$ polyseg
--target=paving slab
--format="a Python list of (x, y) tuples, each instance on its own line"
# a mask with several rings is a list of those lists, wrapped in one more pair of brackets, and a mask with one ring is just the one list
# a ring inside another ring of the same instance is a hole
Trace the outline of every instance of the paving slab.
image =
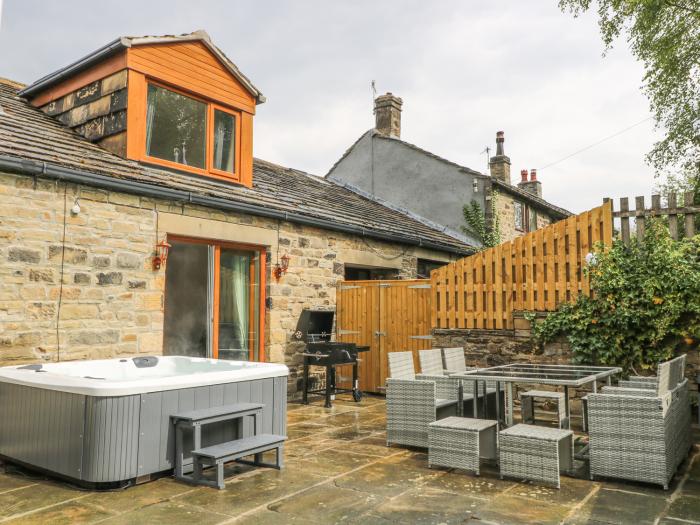
[(302, 518), (317, 523), (339, 524), (352, 522), (358, 515), (366, 512), (376, 507), (382, 500), (381, 496), (338, 487), (331, 485), (323, 485), (295, 496), (269, 506), (269, 510), (276, 512), (280, 518), (279, 523), (285, 523), (292, 517)]
[(135, 525), (139, 524), (158, 525), (215, 525), (230, 521), (231, 517), (199, 508), (180, 502), (167, 501), (128, 512), (115, 517), (107, 519), (99, 523), (106, 525)]
[(700, 523), (700, 496), (681, 495), (672, 502), (666, 514), (666, 517), (679, 519), (696, 523)]
[(181, 497), (189, 504), (212, 511), (233, 516), (268, 504), (282, 497), (293, 495), (318, 483), (324, 481), (324, 478), (310, 473), (292, 469), (284, 469), (280, 471), (272, 469), (265, 469), (227, 483), (225, 490), (218, 490), (206, 487), (201, 487)]
[(49, 481), (42, 481), (39, 486), (34, 485), (6, 492), (0, 494), (0, 520), (13, 517), (17, 517), (26, 513), (42, 509), (86, 495), (84, 493), (74, 488), (57, 484)]
[(374, 509), (356, 518), (352, 523), (371, 523), (404, 524), (462, 524), (468, 522), (484, 502), (465, 495), (457, 495), (443, 491), (421, 487), (412, 489), (399, 496), (380, 504)]
[(596, 485), (588, 480), (577, 479), (561, 476), (561, 489), (540, 485), (530, 482), (519, 482), (508, 492), (512, 495), (515, 495), (536, 501), (543, 501), (551, 503), (567, 505), (574, 505), (583, 500), (596, 489)]
[(492, 499), (475, 512), (475, 519), (504, 525), (519, 524), (525, 524), (552, 525), (561, 523), (571, 510), (568, 506), (549, 503), (542, 501), (533, 502), (531, 498), (524, 498), (507, 492)]
[(441, 490), (455, 494), (464, 494), (473, 497), (484, 499), (489, 499), (514, 487), (516, 483), (512, 481), (502, 480), (497, 476), (485, 475), (478, 476), (459, 470), (448, 470), (442, 471), (438, 469), (434, 469), (438, 475), (426, 480), (424, 486), (428, 488)]
[(266, 509), (264, 509), (241, 517), (235, 521), (235, 525), (279, 525), (282, 523), (292, 523), (296, 525), (318, 525), (319, 522), (310, 520), (305, 518), (291, 515), (286, 515), (282, 516), (280, 513)]
[[(195, 487), (181, 482), (176, 481), (172, 478), (168, 477), (119, 491), (101, 492), (94, 492), (81, 499), (81, 502), (88, 503), (98, 506), (105, 510), (119, 514), (123, 513), (171, 499), (187, 492), (191, 492)], [(229, 470), (228, 474), (233, 476), (233, 472)]]
[(396, 455), (371, 464), (363, 468), (334, 480), (334, 484), (339, 487), (351, 489), (361, 492), (375, 494), (388, 497), (398, 495), (425, 482), (431, 478), (440, 475), (429, 470), (423, 469), (411, 468), (411, 464), (405, 461), (403, 455)]
[(667, 497), (657, 496), (604, 488), (600, 488), (566, 523), (571, 525), (586, 524), (592, 520), (610, 524), (635, 525), (654, 524), (656, 519), (662, 514), (668, 504)]
[(376, 460), (378, 458), (361, 454), (357, 454), (337, 449), (326, 449), (313, 454), (308, 455), (301, 457), (290, 457), (286, 463), (286, 468), (290, 470), (294, 470), (301, 473), (306, 473), (326, 477), (335, 476), (355, 469)]
[(0, 475), (0, 493), (20, 488), (29, 486), (37, 483), (37, 479), (32, 479), (25, 476), (13, 475), (9, 474)]
[(33, 525), (37, 524), (58, 525), (84, 525), (97, 523), (113, 516), (115, 514), (102, 508), (85, 503), (84, 500), (71, 501), (73, 502), (64, 503), (51, 507), (45, 510), (31, 513), (18, 518), (12, 519), (4, 523), (15, 525)]
[(381, 457), (391, 456), (397, 453), (397, 450), (386, 446), (385, 440), (378, 440), (378, 443), (373, 443), (357, 440), (352, 441), (344, 441), (334, 442), (332, 449), (342, 450), (355, 453)]

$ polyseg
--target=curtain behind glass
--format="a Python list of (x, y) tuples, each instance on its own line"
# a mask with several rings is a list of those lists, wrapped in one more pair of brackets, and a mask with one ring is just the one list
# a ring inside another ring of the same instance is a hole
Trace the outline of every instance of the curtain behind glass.
[(219, 354), (221, 358), (240, 359), (248, 359), (249, 355), (250, 302), (250, 289), (251, 281), (250, 268), (252, 255), (251, 253), (221, 249), (220, 272), (219, 323)]

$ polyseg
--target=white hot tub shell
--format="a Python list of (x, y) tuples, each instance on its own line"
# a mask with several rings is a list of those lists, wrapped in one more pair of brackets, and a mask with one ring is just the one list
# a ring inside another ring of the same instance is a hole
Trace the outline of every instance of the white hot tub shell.
[[(286, 435), (286, 411), (287, 367), (279, 364), (168, 356), (55, 363), (0, 368), (0, 455), (5, 459), (43, 470), (87, 485), (118, 484), (171, 470), (174, 465), (174, 434), (169, 416), (178, 412), (244, 402), (263, 402), (262, 432)], [(228, 422), (209, 426), (203, 436), (203, 446), (250, 435), (253, 431), (251, 421), (241, 420), (236, 424)], [(192, 446), (185, 442), (186, 451)]]

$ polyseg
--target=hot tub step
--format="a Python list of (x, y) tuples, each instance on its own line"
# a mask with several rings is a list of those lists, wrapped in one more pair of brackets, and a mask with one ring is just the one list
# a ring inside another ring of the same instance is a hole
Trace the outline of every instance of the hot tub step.
[[(224, 463), (236, 460), (258, 466), (270, 467), (280, 469), (282, 466), (283, 448), (286, 436), (271, 434), (262, 434), (193, 450), (192, 454), (194, 471), (191, 479), (184, 478), (194, 483), (224, 489), (223, 470)], [(216, 482), (204, 479), (201, 474), (203, 466), (217, 466), (217, 478)], [(262, 453), (272, 450), (276, 451), (276, 464), (267, 464), (262, 462)], [(253, 462), (242, 461), (241, 458), (252, 455), (256, 457)]]

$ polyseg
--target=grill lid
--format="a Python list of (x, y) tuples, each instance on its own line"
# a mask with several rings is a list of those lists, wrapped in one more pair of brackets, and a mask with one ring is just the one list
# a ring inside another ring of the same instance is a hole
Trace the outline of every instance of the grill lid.
[(333, 334), (333, 324), (335, 312), (327, 310), (304, 309), (299, 319), (297, 326), (296, 338), (304, 341), (308, 343), (330, 341)]

